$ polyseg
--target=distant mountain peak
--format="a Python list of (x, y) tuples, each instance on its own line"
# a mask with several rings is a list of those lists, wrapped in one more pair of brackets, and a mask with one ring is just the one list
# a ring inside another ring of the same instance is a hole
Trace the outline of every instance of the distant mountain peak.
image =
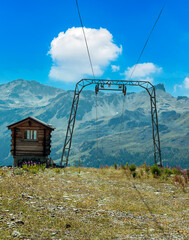
[(178, 102), (180, 100), (188, 100), (188, 97), (186, 96), (178, 96), (177, 98)]
[(30, 107), (39, 106), (39, 107), (48, 105), (51, 101), (53, 99), (60, 94), (64, 92), (64, 90), (43, 84), (34, 80), (30, 80), (19, 79), (0, 85), (0, 90), (1, 94), (0, 99), (1, 101), (6, 102), (6, 106), (8, 106), (12, 108), (16, 108), (25, 106)]
[(35, 80), (29, 80), (21, 79), (17, 79), (12, 81), (9, 83), (13, 83), (24, 84), (22, 83), (28, 84), (32, 84), (30, 83), (35, 84), (33, 83), (40, 85), (44, 85), (39, 82)]
[(22, 82), (26, 80), (21, 79), (16, 79), (11, 82)]
[(155, 84), (155, 89), (158, 90), (158, 89), (163, 91), (166, 92), (165, 88), (163, 83), (161, 83), (156, 85)]

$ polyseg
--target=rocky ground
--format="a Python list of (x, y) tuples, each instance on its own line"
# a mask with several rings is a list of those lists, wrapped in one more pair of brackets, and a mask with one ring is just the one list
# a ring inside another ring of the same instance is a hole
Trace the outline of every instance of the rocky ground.
[(189, 188), (188, 184), (182, 185), (174, 181), (175, 176), (154, 178), (151, 173), (147, 173), (143, 168), (137, 169), (137, 175), (134, 179), (128, 169), (101, 168), (103, 169), (85, 168), (47, 169), (36, 172), (25, 171), (22, 169), (10, 169), (5, 167), (0, 169), (0, 239), (91, 239), (179, 239), (189, 239)]

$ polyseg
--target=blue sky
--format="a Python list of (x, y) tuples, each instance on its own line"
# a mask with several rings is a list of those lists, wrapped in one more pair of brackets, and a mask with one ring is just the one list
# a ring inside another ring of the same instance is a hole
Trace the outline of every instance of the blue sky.
[[(59, 42), (59, 47), (63, 46), (65, 37), (68, 36), (67, 30), (71, 29), (78, 34), (81, 29), (77, 29), (80, 25), (75, 2), (74, 0), (65, 1), (63, 0), (39, 0), (25, 1), (19, 0), (15, 1), (7, 0), (1, 1), (0, 16), (1, 19), (0, 24), (1, 33), (0, 44), (1, 59), (0, 57), (0, 83), (4, 83), (10, 81), (20, 78), (28, 80), (35, 80), (45, 84), (66, 89), (73, 89), (76, 81), (79, 81), (83, 73), (85, 77), (91, 77), (89, 71), (89, 65), (82, 69), (80, 75), (79, 72), (80, 67), (78, 62), (81, 58), (79, 54), (88, 62), (87, 55), (83, 55), (74, 47), (75, 42), (70, 41), (70, 49), (75, 49), (67, 59), (69, 53), (65, 44), (66, 57), (63, 48), (54, 53), (51, 44), (54, 38), (59, 39), (58, 34), (62, 32), (64, 33)], [(94, 1), (78, 0), (83, 21), (87, 33), (92, 35), (93, 40), (89, 41), (89, 48), (96, 67), (96, 71), (99, 78), (124, 79), (129, 75), (129, 71), (135, 64), (141, 50), (164, 2), (163, 0), (152, 1), (146, 0), (119, 0), (115, 1), (109, 0), (96, 0)], [(167, 91), (174, 95), (189, 95), (189, 16), (189, 0), (183, 0), (179, 1), (173, 0), (168, 0), (161, 17), (140, 60), (140, 65), (134, 77), (138, 80), (149, 79), (153, 84), (164, 83)], [(61, 76), (56, 79), (56, 74), (49, 74), (55, 64)], [(109, 51), (105, 59), (103, 55), (101, 49), (109, 43)], [(97, 41), (99, 49), (99, 59), (95, 54)], [(101, 28), (107, 30), (107, 32), (99, 32)], [(86, 29), (93, 29), (92, 33), (88, 33)], [(103, 36), (107, 37), (107, 42), (103, 41)], [(62, 56), (56, 56), (60, 52)], [(112, 72), (112, 65), (115, 66)], [(65, 65), (67, 69), (65, 73)]]

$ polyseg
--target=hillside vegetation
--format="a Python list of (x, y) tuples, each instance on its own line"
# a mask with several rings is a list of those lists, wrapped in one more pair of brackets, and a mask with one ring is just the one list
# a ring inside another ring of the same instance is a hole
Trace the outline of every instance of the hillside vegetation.
[(188, 178), (189, 172), (181, 170), (177, 168), (171, 170), (167, 168), (162, 170), (155, 166), (151, 168), (145, 165), (136, 169), (134, 165), (118, 167), (116, 163), (113, 167), (101, 167), (100, 169), (75, 167), (63, 169), (45, 169), (45, 166), (25, 166), (19, 169), (15, 169), (4, 167), (0, 169), (0, 239), (83, 239), (158, 239), (189, 239), (189, 193)]

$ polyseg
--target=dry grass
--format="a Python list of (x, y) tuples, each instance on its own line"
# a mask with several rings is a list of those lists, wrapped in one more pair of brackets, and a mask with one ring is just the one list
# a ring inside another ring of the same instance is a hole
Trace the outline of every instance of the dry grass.
[(12, 169), (4, 168), (0, 170), (0, 239), (95, 239), (189, 239), (189, 188), (187, 184), (184, 190), (177, 184), (173, 184), (174, 180), (174, 176), (169, 177), (166, 181), (161, 178), (153, 178), (152, 174), (148, 174), (141, 168), (137, 170), (139, 178), (134, 179), (128, 170), (108, 168), (99, 169), (85, 168), (50, 169), (34, 174), (20, 170), (16, 170), (14, 175)]

